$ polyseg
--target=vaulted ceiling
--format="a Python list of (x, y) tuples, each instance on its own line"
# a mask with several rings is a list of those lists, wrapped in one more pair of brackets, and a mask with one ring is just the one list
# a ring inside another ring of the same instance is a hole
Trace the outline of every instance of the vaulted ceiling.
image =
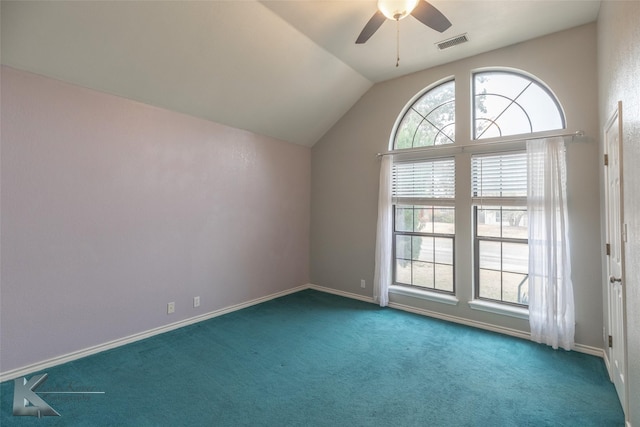
[[(295, 143), (311, 146), (375, 83), (597, 20), (600, 1), (588, 0), (430, 0), (453, 24), (443, 33), (432, 30), (410, 16), (397, 24), (388, 20), (365, 44), (355, 45), (355, 39), (376, 10), (376, 0), (154, 1), (1, 1), (1, 64), (48, 76), (72, 83)], [(466, 32), (469, 42), (443, 51), (437, 50), (436, 43)], [(400, 64), (395, 67), (398, 29)]]

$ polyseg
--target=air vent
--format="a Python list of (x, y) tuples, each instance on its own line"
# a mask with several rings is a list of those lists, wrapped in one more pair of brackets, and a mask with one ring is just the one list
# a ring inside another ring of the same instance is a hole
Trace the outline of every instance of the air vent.
[(437, 46), (439, 50), (444, 50), (452, 47), (469, 41), (469, 40), (466, 33), (465, 34), (459, 35), (449, 39), (436, 43)]

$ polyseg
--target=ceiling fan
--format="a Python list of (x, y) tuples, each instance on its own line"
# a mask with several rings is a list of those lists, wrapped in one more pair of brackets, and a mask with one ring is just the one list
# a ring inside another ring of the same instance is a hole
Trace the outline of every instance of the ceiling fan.
[(398, 21), (409, 15), (411, 15), (427, 26), (442, 33), (452, 25), (450, 21), (436, 8), (425, 0), (378, 0), (378, 10), (367, 23), (357, 39), (355, 44), (363, 44), (376, 32), (386, 19)]

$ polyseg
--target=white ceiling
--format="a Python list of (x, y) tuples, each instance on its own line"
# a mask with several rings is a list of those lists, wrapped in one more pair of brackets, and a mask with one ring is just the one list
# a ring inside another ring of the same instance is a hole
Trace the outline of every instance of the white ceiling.
[[(412, 17), (400, 21), (400, 66), (396, 68), (396, 25), (389, 20), (363, 45), (355, 45), (355, 39), (376, 9), (376, 0), (169, 1), (106, 1), (102, 2), (14, 1), (1, 0), (1, 36), (3, 64), (291, 142), (311, 146), (375, 83), (596, 20), (600, 1), (588, 0), (510, 0), (492, 1), (470, 0), (431, 0), (432, 4), (447, 16), (453, 25), (443, 34), (433, 31)], [(444, 51), (437, 51), (435, 43), (466, 32), (470, 42)]]

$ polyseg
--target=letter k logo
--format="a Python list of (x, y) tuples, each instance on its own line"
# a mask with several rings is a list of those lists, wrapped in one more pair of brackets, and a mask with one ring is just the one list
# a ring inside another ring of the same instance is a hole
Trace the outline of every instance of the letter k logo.
[(29, 381), (24, 377), (14, 380), (14, 389), (13, 416), (35, 416), (39, 418), (43, 416), (59, 416), (61, 415), (52, 408), (41, 398), (35, 393), (35, 389), (47, 380), (47, 373), (39, 375), (33, 376)]

